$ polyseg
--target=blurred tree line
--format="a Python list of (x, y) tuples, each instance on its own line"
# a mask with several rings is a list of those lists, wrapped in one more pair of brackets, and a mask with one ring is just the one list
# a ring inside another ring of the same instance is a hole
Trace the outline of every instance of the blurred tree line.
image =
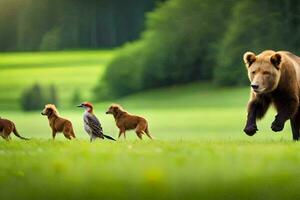
[(0, 0), (0, 51), (27, 50), (54, 50), (76, 48), (87, 48), (114, 47), (135, 39), (139, 36), (140, 31), (144, 28), (144, 18), (145, 12), (152, 10), (157, 3), (164, 0), (69, 0)]
[(243, 52), (250, 50), (258, 53), (265, 49), (288, 50), (300, 55), (300, 1), (296, 0), (236, 0), (169, 0), (160, 6), (146, 17), (146, 29), (139, 40), (126, 44), (118, 51), (115, 59), (110, 63), (104, 76), (99, 83), (96, 89), (99, 98), (120, 96), (146, 89), (197, 81), (210, 81), (219, 85), (240, 85), (248, 83), (247, 76), (242, 60)]
[[(27, 111), (25, 112), (32, 111), (40, 110), (47, 104), (53, 104), (57, 106), (58, 108), (60, 105), (60, 100), (56, 86), (53, 83), (49, 86), (42, 86), (38, 83), (35, 83), (24, 90), (21, 96), (20, 101), (20, 105), (23, 111)], [(83, 101), (81, 95), (79, 88), (75, 88), (74, 92), (73, 90), (73, 95), (70, 103), (73, 105), (78, 105)]]
[(46, 104), (55, 104), (57, 107), (59, 104), (59, 99), (55, 85), (50, 85), (49, 89), (42, 88), (40, 84), (36, 83), (25, 90), (24, 91), (21, 97), (21, 102), (20, 100), (22, 110), (24, 111), (28, 111), (41, 110), (45, 105)]

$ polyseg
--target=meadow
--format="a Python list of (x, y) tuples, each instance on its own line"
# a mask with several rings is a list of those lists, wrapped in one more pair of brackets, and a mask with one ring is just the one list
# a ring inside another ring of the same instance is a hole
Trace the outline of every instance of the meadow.
[[(131, 112), (145, 116), (149, 120), (150, 131), (156, 140), (138, 140), (132, 131), (127, 133), (128, 140), (121, 139), (116, 142), (104, 141), (96, 141), (91, 144), (82, 126), (82, 110), (69, 103), (73, 87), (87, 88), (81, 85), (89, 85), (83, 96), (88, 100), (92, 99), (91, 90), (113, 55), (113, 51), (77, 51), (57, 53), (12, 53), (0, 54), (0, 100), (1, 116), (15, 121), (21, 134), (33, 139), (25, 142), (14, 137), (12, 142), (0, 141), (0, 199), (202, 199), (298, 199), (300, 195), (298, 186), (300, 181), (299, 167), (300, 163), (299, 144), (291, 141), (291, 134), (288, 122), (283, 132), (275, 133), (269, 128), (274, 117), (274, 110), (270, 111), (264, 119), (258, 123), (259, 132), (253, 137), (246, 136), (242, 131), (246, 117), (246, 106), (249, 94), (249, 88), (219, 88), (207, 83), (197, 83), (148, 91), (112, 101), (122, 105)], [(66, 141), (61, 134), (53, 142), (47, 119), (38, 112), (22, 113), (16, 103), (23, 87), (38, 80), (43, 84), (56, 83), (61, 95), (60, 114), (70, 119), (73, 123), (78, 139), (71, 141)], [(113, 102), (96, 102), (95, 107), (96, 114), (100, 119), (106, 133), (116, 137), (118, 132), (111, 115), (105, 115), (106, 108)]]
[(38, 83), (44, 87), (48, 87), (52, 84), (57, 88), (60, 100), (60, 101), (64, 107), (70, 107), (72, 96), (76, 90), (79, 90), (83, 99), (92, 100), (92, 95), (91, 93), (98, 79), (105, 69), (105, 65), (109, 62), (113, 55), (112, 51), (106, 50), (99, 51), (76, 51), (54, 52), (28, 53), (0, 53), (0, 110), (15, 110), (20, 109), (19, 103), (20, 97), (24, 90), (36, 83)]

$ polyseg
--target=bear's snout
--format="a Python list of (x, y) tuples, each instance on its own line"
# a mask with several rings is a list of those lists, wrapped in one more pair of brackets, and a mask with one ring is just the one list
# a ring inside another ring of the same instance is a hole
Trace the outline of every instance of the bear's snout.
[(259, 87), (259, 85), (257, 84), (251, 84), (251, 87), (254, 89), (258, 89)]

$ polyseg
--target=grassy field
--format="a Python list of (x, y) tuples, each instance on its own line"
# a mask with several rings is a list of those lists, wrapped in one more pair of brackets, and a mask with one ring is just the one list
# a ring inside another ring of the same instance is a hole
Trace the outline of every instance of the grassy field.
[(92, 96), (91, 92), (97, 81), (103, 72), (106, 64), (113, 57), (113, 51), (108, 51), (101, 50), (97, 51), (78, 51), (31, 53), (0, 53), (0, 110), (14, 110), (19, 109), (19, 105), (20, 97), (24, 89), (25, 89), (36, 83), (38, 83), (45, 87), (49, 87), (52, 83), (58, 90), (58, 94), (61, 106), (70, 107), (72, 94), (78, 89), (83, 99), (91, 100)]
[[(248, 88), (219, 88), (203, 83), (196, 83), (187, 85), (149, 91), (115, 100), (131, 112), (145, 116), (149, 121), (151, 134), (157, 139), (138, 141), (132, 131), (127, 134), (129, 137), (126, 141), (122, 139), (116, 142), (102, 141), (88, 142), (88, 138), (82, 127), (82, 109), (70, 106), (60, 108), (60, 114), (72, 120), (78, 139), (73, 141), (66, 141), (61, 134), (53, 142), (47, 120), (38, 112), (24, 113), (17, 110), (17, 106), (12, 110), (1, 110), (1, 116), (14, 120), (21, 134), (33, 138), (27, 142), (21, 141), (14, 137), (12, 142), (0, 141), (0, 199), (189, 199), (296, 199), (300, 197), (299, 183), (300, 147), (298, 143), (292, 142), (289, 124), (287, 123), (284, 132), (274, 133), (269, 129), (274, 116), (274, 110), (270, 111), (264, 120), (258, 123), (259, 132), (253, 137), (246, 136), (242, 131), (246, 117), (245, 107), (249, 93)], [(96, 113), (99, 117), (106, 133), (116, 137), (118, 132), (115, 126), (112, 116), (104, 114), (111, 102), (100, 102), (95, 105)], [(20, 58), (14, 54), (0, 55), (0, 57), (18, 57), (12, 66), (1, 70), (10, 70), (13, 74), (22, 63), (42, 63), (45, 59), (55, 64), (50, 57), (59, 57), (57, 53), (46, 53), (47, 57), (37, 59), (41, 54)], [(82, 52), (75, 56), (69, 52), (64, 53), (70, 57), (69, 61), (94, 55), (106, 53), (99, 52)], [(56, 67), (50, 65), (32, 68), (32, 71), (44, 69), (42, 73), (67, 67), (62, 65)], [(79, 84), (70, 75), (65, 87)], [(98, 75), (106, 68), (99, 63)], [(107, 52), (106, 62), (113, 56), (113, 52)], [(2, 82), (0, 90), (7, 86), (7, 82)], [(24, 70), (30, 78), (31, 70)], [(68, 102), (67, 93), (62, 102)], [(85, 67), (98, 66), (96, 61), (91, 65)], [(95, 82), (98, 77), (93, 73)], [(86, 66), (83, 60), (81, 66)]]
[[(176, 87), (156, 90), (130, 96), (122, 99), (118, 99), (113, 102), (103, 102), (95, 104), (95, 113), (101, 120), (104, 130), (110, 135), (117, 136), (118, 130), (115, 126), (114, 118), (110, 115), (106, 115), (105, 112), (111, 103), (118, 103), (122, 105), (131, 112), (145, 116), (149, 120), (150, 126), (150, 130), (154, 136), (162, 140), (175, 140), (200, 139), (209, 138), (221, 140), (231, 138), (251, 141), (253, 138), (245, 136), (242, 132), (246, 118), (246, 106), (248, 99), (248, 88), (237, 88), (233, 89), (225, 88), (217, 88), (204, 84), (199, 83)], [(35, 112), (27, 113), (16, 111), (2, 111), (2, 115), (15, 121), (21, 133), (29, 137), (44, 139), (50, 138), (51, 134), (48, 124), (47, 118), (41, 115), (39, 111)], [(289, 141), (291, 137), (288, 122), (285, 130), (281, 133), (273, 133), (270, 128), (272, 122), (275, 114), (272, 109), (263, 121), (258, 122), (260, 132), (255, 137), (256, 140), (264, 139), (285, 140)], [(65, 110), (61, 108), (60, 113), (63, 117), (70, 118), (74, 125), (77, 136), (83, 139), (87, 136), (82, 127), (82, 118), (83, 110), (79, 108), (75, 107)], [(130, 140), (136, 138), (133, 132), (128, 135)], [(63, 137), (58, 136), (58, 139), (63, 139)], [(34, 128), (30, 125), (34, 122)]]
[(223, 141), (219, 140), (207, 141), (203, 140), (187, 141), (123, 141), (114, 143), (106, 142), (96, 142), (91, 144), (86, 141), (60, 142), (41, 141), (36, 140), (27, 143), (15, 142), (1, 144), (0, 199), (7, 199), (263, 199), (299, 199), (299, 166), (300, 156), (298, 152), (300, 149), (297, 143), (264, 141), (264, 142), (228, 140)]

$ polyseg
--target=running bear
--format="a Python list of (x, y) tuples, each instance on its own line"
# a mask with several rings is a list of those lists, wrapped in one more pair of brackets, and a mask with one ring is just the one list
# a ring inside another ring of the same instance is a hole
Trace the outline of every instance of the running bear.
[(273, 122), (272, 121), (271, 129), (276, 132), (283, 130), (286, 121), (290, 120), (293, 136), (293, 140), (299, 140), (300, 116), (299, 108), (300, 76), (300, 58), (292, 53), (285, 51), (280, 51), (276, 52), (271, 50), (268, 50), (256, 55), (252, 52), (246, 52), (243, 57), (248, 72), (248, 76), (251, 83), (251, 91), (250, 100), (248, 104), (248, 113), (246, 125), (244, 131), (247, 135), (252, 136), (256, 133), (257, 129), (256, 120), (263, 118), (271, 103), (275, 106), (277, 113)]

